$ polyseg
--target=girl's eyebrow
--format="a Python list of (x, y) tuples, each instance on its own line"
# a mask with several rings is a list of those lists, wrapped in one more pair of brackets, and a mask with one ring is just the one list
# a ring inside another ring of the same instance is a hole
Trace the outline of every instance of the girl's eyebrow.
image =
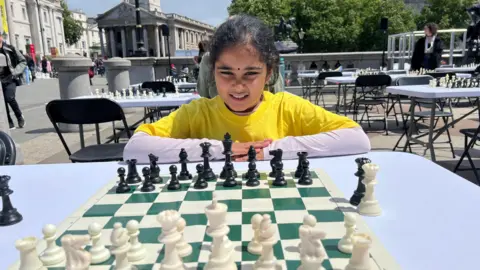
[[(262, 70), (262, 67), (254, 66), (250, 66), (248, 67), (247, 67), (243, 70)], [(218, 69), (223, 70), (233, 70), (233, 68), (229, 66), (223, 65), (222, 65), (218, 67)]]

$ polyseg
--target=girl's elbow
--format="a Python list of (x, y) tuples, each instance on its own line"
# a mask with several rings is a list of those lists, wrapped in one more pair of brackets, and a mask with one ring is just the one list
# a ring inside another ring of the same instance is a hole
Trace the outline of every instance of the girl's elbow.
[(358, 148), (358, 151), (361, 153), (366, 153), (371, 151), (371, 144), (370, 140), (368, 136), (364, 131), (363, 129), (360, 129), (359, 132), (357, 144)]

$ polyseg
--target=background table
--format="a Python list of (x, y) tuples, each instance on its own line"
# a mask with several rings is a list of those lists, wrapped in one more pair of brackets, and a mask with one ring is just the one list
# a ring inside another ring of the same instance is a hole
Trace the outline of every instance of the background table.
[[(145, 97), (131, 98), (120, 98), (110, 99), (117, 103), (123, 108), (153, 107), (171, 107), (180, 106), (184, 104), (188, 103), (196, 99), (202, 98), (198, 94), (190, 93), (177, 93), (179, 94), (171, 93), (167, 93), (165, 98), (161, 93), (159, 96), (150, 97), (150, 96)], [(99, 98), (95, 95), (91, 96), (84, 96), (78, 97), (79, 99), (84, 98)]]
[[(420, 156), (399, 152), (375, 152), (364, 155), (380, 166), (376, 196), (383, 210), (383, 216), (372, 218), (362, 217), (370, 228), (382, 242), (385, 247), (396, 259), (404, 270), (427, 270), (476, 269), (478, 265), (478, 251), (480, 220), (473, 210), (480, 204), (480, 188), (464, 179)], [(10, 187), (15, 191), (11, 197), (14, 205), (25, 218), (21, 223), (8, 227), (0, 227), (0, 269), (5, 269), (17, 260), (19, 254), (13, 245), (16, 239), (28, 236), (35, 236), (41, 239), (43, 225), (47, 223), (59, 224), (82, 205), (99, 189), (116, 177), (117, 163), (106, 163), (84, 164), (73, 164), (8, 166), (3, 167), (3, 173), (12, 176)], [(354, 175), (357, 169), (354, 160), (356, 156), (310, 159), (311, 169), (319, 168), (325, 170), (348, 200), (357, 186), (357, 179)], [(285, 169), (296, 169), (297, 160), (284, 161)], [(268, 162), (257, 162), (258, 170), (270, 170)], [(215, 162), (211, 164), (215, 172), (220, 172), (224, 162)], [(235, 163), (235, 167), (238, 171), (247, 170), (247, 163)], [(196, 164), (189, 164), (189, 170), (193, 172)], [(161, 169), (164, 173), (168, 166), (162, 165)]]

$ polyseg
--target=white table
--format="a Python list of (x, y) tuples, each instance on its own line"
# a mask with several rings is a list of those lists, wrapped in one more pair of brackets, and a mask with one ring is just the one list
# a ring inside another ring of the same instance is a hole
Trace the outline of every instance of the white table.
[[(117, 103), (123, 108), (129, 108), (152, 107), (175, 107), (183, 105), (188, 103), (196, 99), (202, 98), (198, 94), (190, 93), (177, 93), (179, 94), (171, 93), (167, 93), (165, 98), (162, 94), (153, 97), (147, 96), (148, 97), (128, 98), (120, 98), (110, 99)], [(91, 96), (84, 96), (78, 97), (79, 99), (86, 98), (99, 98), (95, 95)]]
[(178, 82), (180, 83), (176, 83), (175, 86), (179, 89), (196, 89), (197, 87), (197, 83), (185, 82)]
[[(387, 92), (396, 95), (409, 96), (411, 100), (410, 109), (410, 116), (414, 115), (414, 110), (416, 102), (415, 100), (419, 98), (426, 99), (432, 99), (433, 101), (430, 110), (430, 124), (428, 133), (416, 137), (412, 137), (413, 127), (414, 129), (413, 117), (409, 117), (410, 128), (408, 130), (406, 141), (403, 149), (405, 152), (411, 141), (427, 147), (430, 151), (431, 157), (434, 162), (436, 161), (435, 151), (433, 144), (438, 137), (449, 128), (478, 110), (480, 105), (476, 108), (458, 118), (441, 128), (434, 130), (434, 125), (437, 99), (468, 97), (466, 98), (476, 98), (480, 97), (480, 88), (459, 88), (453, 89), (441, 87), (431, 87), (427, 85), (413, 85), (411, 86), (395, 86), (387, 87)], [(428, 142), (424, 142), (418, 139), (425, 136), (428, 136)]]
[(459, 73), (471, 72), (475, 71), (476, 67), (454, 67), (452, 68), (438, 68), (434, 70), (437, 72), (441, 72), (452, 73), (450, 72)]
[[(384, 212), (382, 216), (373, 218), (362, 217), (392, 256), (396, 259), (404, 270), (425, 270), (478, 269), (478, 251), (480, 220), (473, 209), (480, 204), (480, 188), (460, 177), (422, 157), (402, 152), (375, 152), (367, 155), (372, 161), (380, 166), (376, 196), (380, 203)], [(9, 166), (3, 167), (2, 173), (11, 176), (10, 187), (14, 192), (11, 197), (13, 204), (24, 217), (22, 222), (10, 227), (0, 227), (0, 269), (5, 269), (20, 258), (14, 246), (15, 240), (27, 236), (35, 236), (41, 240), (43, 226), (48, 223), (59, 224), (113, 178), (119, 165), (112, 163), (78, 164)], [(354, 160), (356, 156), (316, 159), (310, 159), (311, 168), (320, 168), (326, 171), (343, 194), (349, 199), (357, 185), (357, 179), (354, 175), (357, 169)], [(297, 160), (284, 161), (285, 169), (296, 169)], [(269, 170), (269, 162), (257, 162), (258, 170)], [(219, 172), (224, 162), (215, 162), (211, 164), (214, 171)], [(247, 170), (247, 163), (238, 163), (234, 166), (239, 170)], [(195, 171), (194, 164), (189, 164), (189, 171)], [(162, 165), (161, 170), (166, 171), (168, 166)]]

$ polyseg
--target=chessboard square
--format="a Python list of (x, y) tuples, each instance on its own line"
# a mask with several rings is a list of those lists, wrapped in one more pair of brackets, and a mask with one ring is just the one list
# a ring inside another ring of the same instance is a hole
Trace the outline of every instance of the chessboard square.
[[(287, 260), (286, 263), (286, 269), (299, 269), (297, 268), (301, 265), (301, 261), (299, 260)], [(336, 270), (345, 269), (345, 267), (335, 267), (335, 269), (327, 258), (326, 260), (324, 260), (322, 264), (323, 268), (322, 270)]]
[(322, 244), (323, 244), (328, 257), (331, 259), (338, 258), (342, 259), (343, 258), (350, 258), (351, 256), (351, 254), (342, 253), (342, 252), (338, 250), (338, 244), (340, 240), (341, 239), (333, 239), (327, 238), (329, 239), (325, 239), (321, 240)]
[(296, 260), (300, 261), (300, 252), (298, 246), (301, 241), (300, 239), (290, 239), (288, 240), (281, 240), (284, 256), (286, 261), (292, 261)]
[(299, 192), (297, 188), (286, 188), (284, 189), (272, 189), (270, 190), (271, 196), (271, 198), (275, 199), (278, 198), (299, 198), (301, 197)]
[(241, 199), (239, 200), (222, 200), (218, 202), (223, 203), (227, 205), (228, 209), (227, 211), (230, 212), (241, 212), (242, 210), (242, 201)]
[(247, 186), (245, 182), (242, 186), (242, 190), (256, 190), (261, 189), (263, 190), (268, 189), (270, 188), (268, 182), (268, 180), (259, 180), (259, 185), (257, 186)]
[(152, 270), (154, 268), (154, 264), (144, 264), (138, 265), (140, 264), (135, 264), (135, 269), (138, 270)]
[(56, 239), (56, 244), (59, 246), (61, 246), (61, 240), (64, 235), (69, 235), (67, 234), (76, 235), (88, 235), (88, 230), (70, 230), (66, 231), (62, 234)]
[(199, 260), (197, 261), (200, 263), (207, 263), (209, 260), (209, 255), (210, 257), (212, 244), (211, 242), (203, 242), (200, 248)]
[(121, 206), (115, 214), (115, 216), (145, 216), (152, 205), (152, 203), (136, 203), (134, 204), (125, 204)]
[(117, 211), (121, 208), (123, 204), (109, 204), (107, 205), (95, 205), (93, 206), (88, 210), (84, 213), (83, 217), (91, 217), (110, 216), (108, 217), (114, 216)]
[(207, 200), (203, 201), (184, 201), (181, 205), (179, 210), (180, 214), (198, 214), (203, 213), (205, 212), (205, 208), (211, 204), (211, 201)]
[(223, 178), (221, 181), (217, 181), (215, 184), (215, 190), (220, 190), (218, 191), (225, 190), (241, 190), (243, 184), (241, 180), (236, 180), (236, 186), (232, 187), (227, 187), (223, 186), (224, 182)]
[(183, 218), (185, 219), (187, 226), (198, 225), (204, 225), (206, 226), (208, 222), (208, 220), (205, 214), (183, 214), (182, 217)]
[(118, 222), (122, 224), (122, 227), (126, 227), (126, 224), (131, 220), (135, 220), (140, 223), (141, 219), (142, 221), (143, 216), (113, 216), (104, 227), (104, 229), (112, 229), (114, 228), (114, 224)]
[(96, 205), (106, 205), (123, 204), (127, 201), (132, 194), (126, 193), (128, 194), (107, 194), (102, 197), (99, 201), (95, 202)]
[[(242, 241), (246, 241), (250, 242), (252, 239), (254, 235), (254, 232), (252, 228), (251, 224), (242, 224), (241, 227), (242, 236), (241, 234)], [(276, 232), (275, 235), (276, 239), (281, 239), (280, 237), (279, 230), (277, 226), (277, 224), (273, 224), (272, 222), (272, 226), (276, 228)]]
[[(185, 263), (189, 263), (198, 262), (201, 250), (202, 243), (200, 242), (196, 242), (198, 243), (190, 243), (190, 244), (192, 247), (192, 253), (188, 256), (182, 258), (182, 261)], [(158, 257), (157, 258), (156, 263), (161, 263), (165, 256), (165, 247), (164, 245), (160, 252)]]
[(201, 192), (187, 192), (186, 197), (185, 195), (184, 201), (211, 201), (213, 197), (213, 192), (211, 191), (203, 191)]
[(266, 198), (271, 198), (271, 196), (270, 189), (246, 189), (242, 190), (242, 199), (247, 199)]
[(242, 212), (227, 212), (226, 219), (226, 223), (230, 225), (241, 225), (242, 223)]
[(156, 227), (158, 228), (141, 228), (139, 229), (140, 233), (138, 237), (139, 241), (139, 242), (143, 243), (158, 244), (160, 243), (158, 239), (162, 231), (161, 227)]
[(319, 222), (343, 222), (344, 220), (344, 215), (342, 211), (336, 210), (309, 210), (308, 213), (316, 217), (318, 223)]
[[(257, 261), (260, 256), (258, 255), (251, 254), (248, 250), (248, 241), (242, 241), (241, 249), (242, 255), (242, 262), (251, 261)], [(283, 260), (284, 260), (283, 248), (282, 247), (281, 241), (279, 241), (273, 246), (274, 255), (278, 261)]]
[(192, 183), (190, 185), (188, 192), (199, 192), (210, 191), (214, 191), (216, 188), (215, 184), (206, 182), (208, 183), (208, 184), (206, 188), (202, 189), (196, 189), (194, 186), (196, 181), (192, 181)]
[(179, 192), (160, 192), (156, 199), (155, 198), (155, 203), (177, 202), (179, 202), (183, 201), (187, 193), (187, 191), (183, 191)]
[(311, 197), (329, 197), (331, 196), (327, 189), (323, 187), (306, 187), (304, 188), (299, 188), (298, 190), (302, 198)]
[(266, 214), (270, 215), (271, 220), (273, 224), (277, 223), (276, 219), (276, 215), (275, 212), (271, 211), (266, 211), (262, 212), (242, 212), (242, 224), (247, 224), (251, 225), (251, 221), (252, 217), (256, 214), (264, 215)]
[(344, 226), (344, 222), (343, 221), (341, 222), (325, 222), (317, 223), (317, 227), (321, 227), (322, 231), (324, 231), (329, 239), (340, 239), (345, 235), (346, 231)]
[(152, 193), (157, 194), (162, 191), (163, 187), (164, 189), (164, 184), (153, 184), (154, 188), (154, 190), (150, 191), (142, 191), (141, 189), (143, 185), (144, 184), (142, 184), (138, 186), (135, 191), (134, 194), (148, 194)]
[[(126, 193), (123, 194), (130, 194), (134, 193), (138, 186), (136, 185), (129, 185), (130, 187), (130, 191)], [(108, 194), (119, 194), (116, 192), (117, 186), (116, 184), (115, 186), (110, 189), (107, 193)]]
[(145, 215), (140, 222), (139, 225), (140, 228), (148, 228), (157, 227), (161, 227), (160, 223), (157, 220), (157, 215)]
[(103, 229), (112, 217), (82, 217), (72, 224), (68, 229), (71, 230), (88, 230), (88, 227), (93, 223), (98, 223)]
[(225, 200), (241, 200), (242, 198), (242, 190), (224, 190), (220, 191), (215, 191), (216, 198), (218, 201)]
[(135, 193), (137, 194), (132, 194), (128, 200), (127, 199), (126, 203), (150, 203), (154, 202), (159, 194), (160, 193)]
[(268, 180), (268, 173), (262, 172), (260, 172), (260, 176), (259, 180)]
[(180, 188), (176, 190), (169, 190), (168, 188), (168, 184), (167, 184), (163, 187), (161, 192), (178, 192), (187, 191), (189, 189), (190, 183), (180, 183)]
[(303, 224), (301, 223), (288, 223), (286, 224), (277, 224), (278, 228), (278, 231), (280, 235), (280, 239), (284, 240), (299, 239), (299, 227)]
[(187, 223), (187, 225), (184, 230), (183, 235), (184, 239), (188, 242), (190, 243), (197, 242), (202, 242), (204, 238), (205, 233), (207, 226), (203, 225), (191, 225)]
[(138, 270), (138, 265), (149, 265), (153, 266), (156, 262), (164, 245), (161, 243), (156, 242), (158, 243), (142, 243), (143, 246), (146, 250), (146, 257), (141, 260), (134, 263), (137, 270)]
[(151, 205), (147, 212), (148, 215), (157, 215), (163, 211), (168, 210), (174, 210), (178, 211), (180, 208), (182, 204), (182, 202), (180, 201), (176, 201), (174, 202), (155, 203), (151, 204)]
[(268, 184), (271, 189), (280, 189), (291, 188), (295, 188), (296, 186), (296, 184), (294, 180), (287, 180), (285, 177), (286, 183), (286, 185), (282, 186), (277, 186), (273, 185), (274, 180), (270, 180), (269, 179)]
[(302, 210), (306, 209), (304, 204), (301, 198), (278, 198), (276, 199), (272, 199), (275, 211), (286, 210)]
[[(242, 225), (229, 225), (229, 228), (230, 230), (228, 234), (228, 239), (229, 237), (230, 241), (241, 241), (242, 235)], [(212, 242), (213, 240), (206, 232), (204, 236), (203, 242)]]
[[(342, 259), (337, 258), (333, 258), (328, 260), (330, 263), (331, 264), (331, 268), (330, 269), (334, 270), (339, 269), (345, 269), (349, 262), (349, 259), (344, 258)], [(372, 265), (377, 265), (374, 263), (372, 263)], [(327, 270), (329, 268), (324, 268)], [(378, 268), (373, 268), (376, 269)]]
[(307, 210), (334, 210), (338, 208), (338, 204), (334, 201), (334, 198), (330, 197), (303, 197), (302, 199), (305, 206)]
[(277, 224), (299, 223), (302, 223), (305, 216), (309, 214), (307, 210), (286, 210), (284, 211), (277, 211), (275, 212)]
[(271, 199), (250, 199), (246, 200), (242, 200), (242, 212), (256, 212), (269, 211), (273, 211), (274, 207)]

